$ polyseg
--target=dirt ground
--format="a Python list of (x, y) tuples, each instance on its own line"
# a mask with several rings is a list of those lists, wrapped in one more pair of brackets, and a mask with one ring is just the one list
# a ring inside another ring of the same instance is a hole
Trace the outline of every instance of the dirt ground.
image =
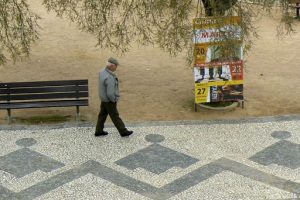
[[(75, 79), (89, 79), (89, 107), (81, 107), (81, 114), (83, 119), (89, 122), (95, 122), (99, 111), (98, 84), (98, 73), (104, 66), (108, 57), (113, 56), (118, 58), (121, 64), (117, 72), (120, 81), (121, 99), (118, 105), (121, 116), (125, 122), (160, 121), (179, 120), (202, 120), (246, 118), (250, 117), (295, 114), (300, 114), (300, 91), (298, 87), (300, 83), (300, 33), (300, 22), (297, 22), (295, 28), (297, 33), (283, 40), (277, 40), (276, 35), (276, 29), (277, 21), (269, 18), (263, 18), (258, 24), (260, 28), (259, 32), (261, 37), (255, 41), (255, 45), (245, 58), (245, 80), (244, 87), (245, 109), (237, 108), (230, 111), (216, 111), (201, 109), (196, 113), (194, 109), (194, 78), (193, 71), (186, 65), (184, 55), (174, 58), (154, 47), (142, 47), (134, 46), (131, 51), (121, 57), (107, 50), (102, 50), (96, 47), (96, 40), (93, 36), (81, 31), (67, 20), (56, 17), (54, 13), (48, 13), (41, 4), (36, 3), (31, 6), (42, 17), (41, 24), (40, 39), (32, 48), (32, 52), (29, 59), (23, 62), (11, 63), (0, 67), (0, 82), (6, 82)], [(55, 114), (75, 117), (76, 108), (49, 108), (41, 109), (12, 110), (13, 117), (24, 117)], [(6, 124), (6, 110), (0, 110), (0, 124)]]

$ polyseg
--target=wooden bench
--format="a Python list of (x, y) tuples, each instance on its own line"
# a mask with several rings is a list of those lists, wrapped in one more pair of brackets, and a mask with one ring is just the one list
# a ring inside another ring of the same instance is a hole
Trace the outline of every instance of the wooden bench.
[(67, 107), (76, 106), (76, 119), (77, 123), (80, 120), (79, 115), (79, 106), (88, 106), (88, 80), (60, 80), (58, 81), (49, 81), (27, 82), (18, 82), (0, 83), (0, 109), (6, 109), (8, 114), (8, 122), (12, 123), (11, 110), (16, 109), (43, 108), (48, 107)]

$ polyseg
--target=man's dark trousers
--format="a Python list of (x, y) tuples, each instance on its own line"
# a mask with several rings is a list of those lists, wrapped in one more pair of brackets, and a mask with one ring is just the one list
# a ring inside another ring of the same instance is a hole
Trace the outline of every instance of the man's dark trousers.
[(104, 124), (108, 115), (109, 115), (116, 128), (117, 128), (120, 134), (126, 132), (127, 130), (122, 120), (119, 116), (119, 113), (117, 109), (117, 103), (113, 102), (101, 102), (101, 106), (99, 116), (98, 114), (98, 119), (96, 127), (96, 132), (102, 132), (104, 128)]

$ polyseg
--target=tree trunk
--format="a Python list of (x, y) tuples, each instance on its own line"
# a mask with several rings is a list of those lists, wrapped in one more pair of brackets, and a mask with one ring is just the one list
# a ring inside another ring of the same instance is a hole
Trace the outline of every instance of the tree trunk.
[(238, 0), (202, 0), (203, 5), (204, 5), (206, 16), (223, 15), (224, 15), (226, 10), (230, 9), (237, 1)]

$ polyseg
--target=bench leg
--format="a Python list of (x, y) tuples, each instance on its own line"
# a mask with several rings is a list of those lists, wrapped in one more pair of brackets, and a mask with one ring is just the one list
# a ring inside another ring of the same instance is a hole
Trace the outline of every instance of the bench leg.
[(11, 110), (12, 109), (7, 109), (8, 117), (8, 124), (11, 124), (12, 123)]
[(76, 106), (76, 122), (78, 123), (80, 120), (79, 107), (80, 106)]

